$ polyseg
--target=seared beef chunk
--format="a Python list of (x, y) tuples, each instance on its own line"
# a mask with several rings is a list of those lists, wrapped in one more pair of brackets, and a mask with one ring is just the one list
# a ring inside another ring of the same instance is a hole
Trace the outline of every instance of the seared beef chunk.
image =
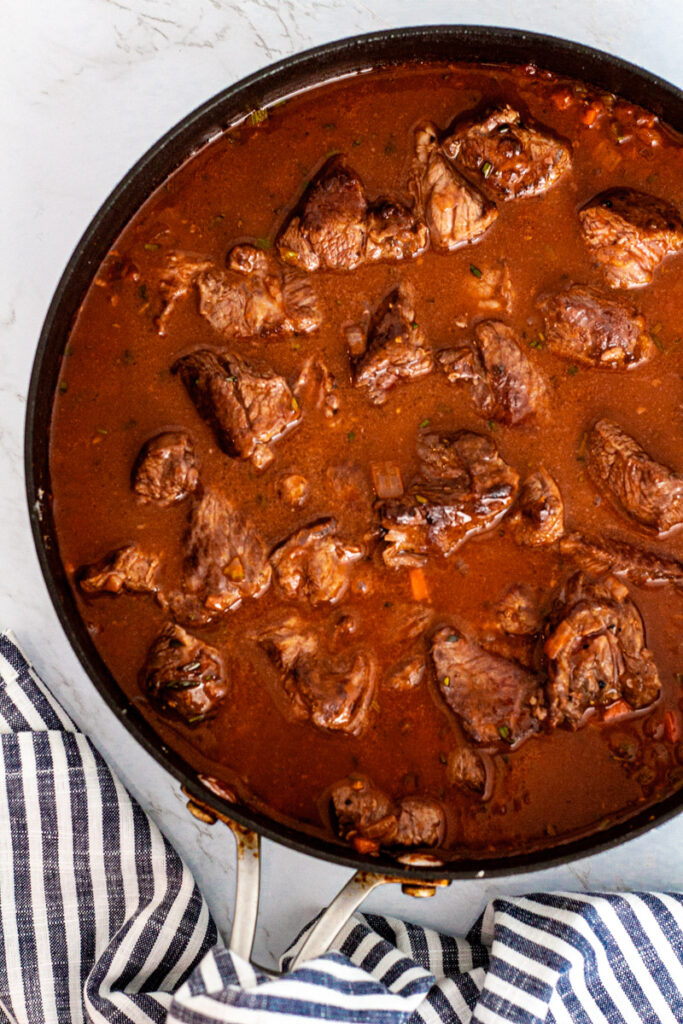
[(278, 485), (277, 492), (279, 499), (288, 505), (292, 508), (299, 508), (304, 505), (309, 495), (310, 489), (306, 477), (298, 473), (293, 472), (285, 475), (278, 481)]
[(334, 156), (325, 165), (308, 188), (297, 211), (292, 215), (278, 239), (277, 244), (281, 259), (311, 272), (319, 269), (352, 270), (363, 262), (365, 252), (367, 201), (362, 183), (355, 173), (347, 168), (339, 156)]
[(587, 468), (594, 482), (606, 491), (617, 506), (638, 522), (655, 529), (660, 536), (683, 522), (683, 475), (653, 460), (643, 448), (614, 422), (604, 419), (596, 422), (589, 434), (587, 450)]
[(288, 597), (297, 597), (316, 605), (324, 602), (337, 603), (344, 595), (348, 587), (351, 565), (362, 557), (363, 549), (358, 545), (342, 541), (337, 532), (336, 519), (326, 518), (298, 531), (274, 550), (270, 558), (277, 581)]
[(437, 846), (442, 842), (445, 831), (445, 815), (441, 804), (435, 799), (418, 796), (406, 796), (400, 801), (397, 828), (394, 843), (401, 846), (425, 846), (432, 847)]
[(86, 594), (98, 594), (103, 593), (118, 594), (123, 592), (132, 593), (157, 593), (158, 589), (155, 580), (160, 561), (157, 556), (144, 554), (137, 543), (131, 543), (112, 552), (96, 563), (83, 567), (79, 573), (79, 586)]
[(433, 368), (433, 356), (423, 333), (415, 319), (415, 312), (407, 289), (397, 289), (388, 295), (377, 311), (370, 327), (368, 349), (355, 365), (353, 373), (355, 386), (365, 390), (372, 404), (379, 405), (385, 403), (389, 391), (403, 380), (418, 380), (430, 373)]
[(512, 425), (543, 409), (547, 400), (547, 389), (543, 377), (519, 345), (513, 331), (501, 321), (481, 321), (475, 328), (472, 344), (464, 348), (444, 350), (436, 356), (451, 383), (465, 382), (469, 387), (472, 399), (479, 413), (486, 419), (493, 419)]
[(485, 798), (487, 787), (487, 766), (482, 755), (468, 746), (462, 745), (454, 749), (449, 755), (447, 771), (450, 784)]
[(271, 570), (262, 541), (252, 529), (236, 506), (217, 492), (208, 490), (194, 506), (186, 546), (183, 580), (183, 594), (175, 596), (173, 603), (175, 613), (182, 619), (192, 622), (203, 623), (239, 606), (244, 598), (258, 598), (266, 591), (271, 579)]
[(534, 546), (551, 544), (564, 534), (564, 504), (558, 486), (545, 468), (541, 467), (525, 479), (520, 488), (517, 508), (510, 517), (510, 525), (515, 540), (520, 544)]
[(320, 638), (301, 617), (292, 614), (281, 623), (259, 634), (259, 643), (279, 670), (284, 691), (289, 700), (293, 717), (302, 721), (309, 720), (319, 728), (328, 731), (339, 731), (354, 735), (360, 734), (367, 724), (368, 710), (375, 691), (375, 665), (371, 656), (361, 649), (352, 650), (339, 654)]
[(423, 214), (429, 231), (432, 247), (439, 251), (451, 251), (466, 243), (477, 240), (494, 221), (497, 215), (497, 208), (451, 166), (441, 150), (436, 129), (431, 123), (417, 129), (415, 137), (415, 153), (411, 181), (411, 189), (415, 195), (417, 207)]
[(432, 798), (419, 796), (406, 796), (396, 805), (366, 775), (357, 775), (340, 780), (331, 789), (331, 805), (337, 831), (341, 838), (353, 842), (360, 852), (376, 852), (379, 845), (426, 846), (432, 847), (442, 843), (445, 831), (445, 814), (440, 804)]
[(132, 477), (132, 488), (144, 504), (152, 502), (163, 506), (168, 506), (181, 500), (196, 489), (199, 482), (199, 476), (193, 444), (188, 434), (181, 432), (165, 432), (153, 438), (144, 445), (134, 466)]
[(285, 379), (268, 368), (257, 368), (230, 352), (217, 353), (209, 350), (198, 350), (178, 360), (172, 370), (179, 374), (199, 412), (213, 428), (222, 449), (230, 455), (251, 460), (257, 469), (264, 468), (275, 458), (269, 446), (299, 421), (301, 414), (299, 407)]
[(458, 717), (466, 734), (473, 742), (487, 746), (502, 742), (514, 744), (538, 730), (540, 721), (545, 717), (543, 694), (537, 677), (515, 662), (491, 653), (449, 626), (437, 631), (432, 641), (431, 652), (439, 689), (448, 706)]
[(399, 691), (405, 691), (413, 689), (422, 682), (425, 672), (425, 664), (424, 655), (419, 654), (404, 658), (390, 667), (382, 684), (389, 689)]
[(540, 631), (543, 619), (540, 604), (540, 592), (538, 588), (534, 588), (522, 583), (518, 583), (511, 586), (497, 605), (497, 616), (499, 624), (505, 633), (514, 636), (532, 636)]
[(557, 355), (582, 365), (616, 369), (635, 366), (651, 358), (656, 348), (646, 330), (645, 321), (632, 307), (622, 302), (608, 298), (592, 287), (574, 284), (561, 293), (540, 297), (539, 306), (544, 316), (548, 347)]
[(598, 540), (578, 533), (572, 533), (565, 536), (560, 543), (560, 550), (562, 554), (573, 559), (588, 573), (599, 575), (609, 572), (625, 577), (637, 586), (645, 586), (666, 583), (671, 583), (683, 590), (683, 564), (675, 559), (646, 551), (625, 542), (603, 537)]
[(367, 226), (367, 235), (365, 255), (368, 262), (389, 261), (395, 262), (414, 257), (424, 252), (427, 246), (428, 234), (426, 225), (404, 206), (396, 202), (388, 200), (381, 200), (368, 209)]
[(548, 133), (522, 124), (519, 113), (506, 104), (478, 120), (468, 118), (456, 125), (444, 143), (444, 151), (460, 170), (473, 177), (484, 192), (496, 200), (506, 200), (543, 193), (571, 166), (568, 145)]
[(294, 386), (293, 391), (296, 397), (306, 408), (323, 410), (326, 417), (331, 418), (339, 412), (339, 398), (337, 392), (337, 384), (334, 376), (319, 356), (310, 356), (306, 361)]
[(215, 267), (210, 260), (185, 253), (172, 253), (160, 288), (165, 304), (159, 322), (162, 327), (178, 299), (196, 286), (199, 300), (199, 313), (228, 340), (279, 334), (308, 333), (319, 328), (322, 320), (317, 298), (307, 277), (290, 270), (281, 271), (273, 257), (249, 245), (235, 246), (229, 255), (227, 268)]
[(652, 279), (654, 270), (668, 254), (678, 252), (683, 246), (683, 223), (676, 208), (663, 200), (629, 188), (616, 188), (600, 194), (588, 203), (579, 214), (583, 236), (589, 251), (602, 266), (607, 283), (614, 288), (630, 288), (648, 284)]
[(165, 712), (173, 712), (190, 724), (207, 718), (226, 695), (228, 691), (222, 659), (218, 651), (194, 637), (176, 624), (166, 624), (152, 645), (141, 674), (142, 685), (152, 700)]
[(578, 572), (567, 584), (545, 646), (545, 652), (549, 661), (547, 690), (551, 725), (567, 724), (574, 729), (579, 726), (587, 710), (594, 707), (606, 707), (623, 698), (633, 709), (645, 707), (657, 699), (661, 686), (653, 656), (645, 646), (644, 628), (640, 614), (628, 595), (628, 589), (614, 577), (592, 580)]
[(386, 501), (380, 507), (380, 523), (385, 532), (384, 562), (390, 567), (422, 565), (430, 545), (449, 557), (468, 537), (490, 530), (510, 508), (516, 495), (519, 475), (502, 460), (494, 444), (489, 438), (465, 430), (452, 434), (428, 434), (421, 437), (418, 447), (422, 468), (421, 475), (400, 498)]

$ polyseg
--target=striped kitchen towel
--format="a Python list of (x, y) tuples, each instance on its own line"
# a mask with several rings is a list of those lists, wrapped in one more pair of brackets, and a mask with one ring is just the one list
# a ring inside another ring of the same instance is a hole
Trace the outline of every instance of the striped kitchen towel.
[(306, 928), (283, 958), (283, 976), (268, 977), (221, 946), (205, 902), (180, 858), (32, 671), (10, 636), (0, 633), (0, 1020), (16, 1024), (162, 1024), (282, 1023), (322, 1021), (355, 1024), (503, 1024), (561, 1024), (683, 1023), (683, 893), (545, 894), (494, 900), (464, 940), (388, 918), (358, 914), (345, 926), (330, 952), (287, 973), (287, 965), (308, 932)]

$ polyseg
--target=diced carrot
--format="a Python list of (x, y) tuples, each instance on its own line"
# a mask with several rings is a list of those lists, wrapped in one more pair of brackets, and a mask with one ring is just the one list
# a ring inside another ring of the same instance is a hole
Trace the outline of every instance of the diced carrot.
[(363, 854), (375, 854), (379, 852), (379, 843), (375, 840), (369, 839), (362, 836), (356, 836), (352, 838), (352, 843), (358, 853)]
[(620, 699), (606, 709), (603, 714), (603, 721), (609, 721), (631, 712), (632, 710), (631, 706), (624, 700)]
[(669, 710), (664, 713), (664, 726), (667, 739), (672, 743), (678, 742), (680, 735), (680, 730), (677, 716), (674, 711)]
[(409, 569), (409, 574), (412, 593), (414, 600), (419, 601), (428, 600), (430, 596), (427, 580), (423, 568), (417, 567)]

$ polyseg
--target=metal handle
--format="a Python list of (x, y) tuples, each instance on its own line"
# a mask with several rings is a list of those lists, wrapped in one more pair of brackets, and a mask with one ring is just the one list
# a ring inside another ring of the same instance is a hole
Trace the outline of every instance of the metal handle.
[[(229, 949), (264, 973), (273, 976), (281, 974), (253, 963), (252, 954), (259, 907), (261, 842), (258, 834), (236, 823), (226, 815), (220, 814), (182, 788), (188, 799), (188, 811), (205, 824), (213, 824), (219, 819), (229, 827), (235, 837), (237, 854), (235, 903)], [(392, 883), (402, 884), (404, 892), (414, 896), (433, 896), (436, 888), (450, 884), (447, 880), (405, 882), (405, 879), (387, 874), (357, 871), (320, 916), (289, 964), (288, 970), (292, 970), (306, 960), (315, 959), (326, 952), (354, 913), (372, 891), (381, 885)]]

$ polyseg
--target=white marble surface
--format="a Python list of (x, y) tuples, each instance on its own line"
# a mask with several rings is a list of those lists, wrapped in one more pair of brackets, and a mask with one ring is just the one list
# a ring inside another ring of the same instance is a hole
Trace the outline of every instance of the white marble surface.
[[(3, 8), (3, 29), (0, 35), (3, 159), (0, 169), (3, 234), (0, 277), (0, 623), (13, 628), (44, 677), (192, 866), (223, 931), (229, 926), (234, 857), (232, 839), (222, 827), (207, 828), (188, 816), (176, 785), (133, 741), (104, 706), (75, 659), (57, 621), (42, 580), (30, 536), (23, 489), (22, 442), (25, 399), (34, 348), (51, 294), (76, 241), (105, 196), (140, 154), (188, 110), (243, 75), (295, 51), (353, 33), (407, 24), (473, 21), (533, 29), (576, 39), (614, 52), (682, 85), (683, 7), (679, 0), (573, 0), (531, 0), (514, 6), (504, 0), (469, 2), (384, 0), (82, 0), (10, 0)], [(467, 927), (491, 894), (557, 888), (683, 887), (683, 817), (615, 851), (528, 876), (454, 885), (430, 901), (412, 901), (390, 886), (373, 895), (368, 906), (454, 931)], [(283, 949), (289, 936), (343, 883), (349, 872), (267, 844), (262, 918), (256, 953), (265, 960)]]

